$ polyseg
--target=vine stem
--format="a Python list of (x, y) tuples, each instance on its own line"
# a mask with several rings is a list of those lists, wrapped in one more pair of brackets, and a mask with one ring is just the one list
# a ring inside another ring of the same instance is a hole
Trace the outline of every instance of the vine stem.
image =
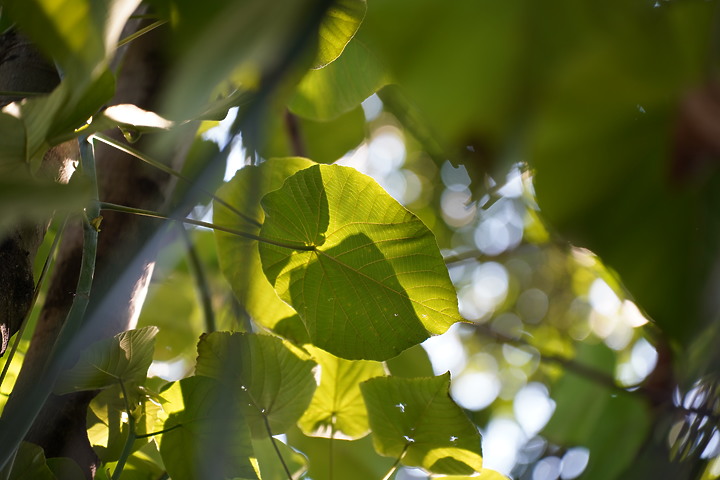
[(59, 228), (54, 238), (40, 274), (34, 291), (30, 307), (27, 312), (16, 335), (15, 340), (7, 357), (0, 377), (0, 388), (5, 379), (13, 358), (16, 353), (32, 312), (45, 279), (61, 237), (67, 223), (67, 216)]
[[(137, 150), (101, 133), (95, 133), (92, 137), (108, 145), (132, 156), (152, 166), (189, 184), (194, 183), (191, 179), (179, 172)], [(247, 222), (257, 227), (263, 226), (258, 220), (240, 211), (231, 205), (207, 190), (201, 189), (203, 193), (211, 197), (215, 203), (224, 207), (231, 211)]]
[(121, 379), (119, 380), (126, 411), (128, 418), (128, 436), (117, 464), (112, 476), (110, 480), (118, 480), (131, 453), (133, 445), (136, 439), (135, 424), (135, 420), (132, 413), (124, 384)]
[(176, 221), (221, 231), (260, 242), (277, 246), (293, 250), (312, 251), (317, 250), (314, 245), (287, 243), (269, 239), (256, 235), (238, 230), (209, 223), (178, 216), (172, 216), (164, 215), (157, 212), (104, 202), (100, 202), (100, 209), (109, 210), (161, 219)]
[(117, 47), (121, 47), (127, 44), (145, 34), (167, 23), (167, 20), (158, 20), (147, 26), (138, 30), (132, 34), (122, 39), (118, 42)]
[(411, 443), (406, 443), (402, 451), (382, 480), (389, 480), (396, 471), (399, 466), (402, 459), (405, 455)]
[(289, 468), (286, 463), (276, 443), (278, 441), (274, 438), (267, 416), (263, 413), (262, 415), (265, 426), (274, 449), (286, 473), (289, 480), (293, 480), (292, 475)]
[(181, 236), (185, 244), (187, 250), (189, 262), (194, 275), (204, 314), (205, 326), (205, 332), (212, 332), (216, 331), (216, 325), (214, 313), (212, 305), (212, 299), (210, 290), (204, 268), (201, 260), (189, 234), (184, 226), (180, 225)]

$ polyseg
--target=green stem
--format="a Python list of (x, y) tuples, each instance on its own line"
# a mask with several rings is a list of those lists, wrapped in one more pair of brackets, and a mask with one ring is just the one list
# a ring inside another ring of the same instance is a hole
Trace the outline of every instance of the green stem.
[(122, 39), (118, 42), (117, 47), (121, 47), (146, 33), (147, 33), (167, 23), (167, 20), (159, 20), (145, 27), (138, 30), (132, 34)]
[(276, 443), (277, 440), (274, 438), (271, 429), (267, 416), (263, 413), (262, 415), (266, 429), (274, 449), (287, 475), (288, 480), (292, 480), (292, 474), (289, 469)]
[(63, 232), (67, 222), (67, 217), (61, 225), (54, 238), (40, 274), (34, 292), (30, 307), (27, 312), (16, 335), (15, 340), (7, 357), (0, 377), (0, 388), (5, 379), (13, 358), (16, 353), (35, 304), (37, 300), (53, 258)]
[(389, 480), (396, 471), (399, 466), (402, 459), (406, 453), (411, 443), (406, 443), (402, 451), (382, 480)]
[(334, 476), (334, 447), (335, 439), (334, 441), (335, 427), (335, 423), (334, 420), (331, 424), (331, 435), (329, 445), (329, 463), (328, 461), (329, 469), (329, 480), (333, 480)]
[(47, 92), (36, 92), (14, 91), (6, 91), (2, 90), (4, 91), (0, 91), (0, 95), (2, 96), (25, 97), (30, 97), (43, 95), (49, 93)]
[(98, 235), (97, 222), (100, 218), (100, 206), (98, 195), (93, 145), (84, 137), (79, 138), (82, 174), (87, 178), (91, 186), (91, 198), (85, 210), (85, 220), (83, 224), (83, 247), (79, 278), (73, 302), (67, 317), (59, 334), (48, 361), (48, 365), (53, 364), (65, 350), (73, 338), (81, 328), (89, 301), (94, 274), (98, 242)]
[(135, 435), (136, 440), (137, 439), (142, 439), (166, 433), (182, 426), (183, 425), (179, 423), (169, 428), (168, 428), (153, 432), (139, 435)]
[(226, 227), (187, 218), (164, 215), (158, 212), (141, 209), (105, 202), (101, 202), (100, 207), (105, 210), (109, 210), (167, 220), (171, 220), (203, 227), (224, 232), (265, 243), (293, 250), (310, 251), (316, 250), (316, 247), (312, 245), (287, 243), (269, 239), (245, 232)]
[(128, 459), (132, 452), (133, 445), (136, 439), (135, 424), (135, 420), (132, 414), (124, 385), (121, 379), (119, 382), (121, 389), (126, 411), (128, 418), (128, 436), (117, 464), (112, 476), (110, 480), (118, 480)]
[(212, 305), (212, 298), (209, 286), (203, 265), (196, 249), (186, 229), (182, 225), (180, 226), (181, 236), (187, 249), (189, 262), (194, 275), (203, 310), (205, 323), (205, 332), (216, 332), (216, 326), (214, 313)]
[[(193, 180), (184, 175), (180, 172), (169, 167), (161, 162), (153, 159), (139, 151), (116, 140), (108, 136), (101, 133), (96, 133), (92, 136), (102, 142), (134, 157), (166, 173), (182, 180), (189, 184), (193, 184)], [(247, 222), (258, 227), (263, 226), (258, 220), (238, 210), (234, 207), (205, 189), (199, 189), (205, 194), (211, 197), (215, 203), (221, 205), (234, 213)]]

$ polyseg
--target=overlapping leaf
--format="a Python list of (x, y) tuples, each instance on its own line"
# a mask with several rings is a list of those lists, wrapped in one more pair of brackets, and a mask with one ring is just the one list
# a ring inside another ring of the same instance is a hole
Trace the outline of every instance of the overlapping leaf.
[(421, 467), (433, 473), (468, 475), (482, 470), (481, 439), (476, 427), (449, 396), (450, 375), (448, 373), (437, 377), (407, 379), (391, 377), (380, 377), (369, 380), (360, 386), (366, 402), (376, 450), (383, 455), (399, 458), (404, 465)]
[[(295, 311), (279, 298), (263, 274), (257, 245), (257, 241), (215, 230), (220, 268), (230, 284), (241, 305), (257, 323), (293, 340), (303, 343), (307, 341), (307, 334)], [(214, 222), (219, 225), (232, 228), (254, 234), (258, 234), (265, 215), (260, 207), (260, 200), (266, 193), (281, 187), (286, 178), (296, 172), (315, 164), (310, 160), (294, 157), (270, 159), (258, 166), (246, 167), (238, 171), (234, 178), (218, 190), (217, 196), (224, 203), (214, 202)], [(253, 220), (249, 222), (243, 215)]]
[(111, 338), (99, 341), (91, 345), (82, 354), (76, 365), (61, 376), (55, 388), (55, 393), (60, 394), (86, 390), (92, 390), (106, 388), (121, 382), (135, 381), (141, 384), (146, 377), (148, 369), (152, 361), (154, 346), (154, 338), (158, 331), (157, 327), (145, 327), (140, 329), (123, 332)]
[(312, 372), (315, 365), (308, 356), (296, 348), (292, 348), (277, 337), (239, 333), (215, 332), (202, 338), (198, 346), (197, 375), (214, 378), (231, 387), (242, 400), (244, 412), (255, 438), (268, 436), (266, 424), (267, 419), (273, 435), (286, 432), (301, 416), (310, 402), (316, 385)]
[(316, 348), (308, 347), (314, 359), (320, 367), (320, 383), (309, 406), (303, 415), (298, 424), (306, 435), (334, 438), (355, 439), (365, 436), (369, 431), (367, 413), (360, 389), (360, 383), (373, 377), (385, 375), (384, 367), (380, 362), (358, 360), (352, 361), (342, 359)]
[(322, 68), (339, 57), (358, 29), (364, 17), (367, 7), (366, 0), (340, 0), (332, 3), (320, 25), (318, 54), (313, 68)]
[(250, 432), (237, 400), (231, 392), (227, 392), (219, 382), (211, 378), (196, 376), (183, 379), (172, 386), (165, 394), (174, 401), (167, 409), (173, 411), (165, 423), (166, 432), (160, 436), (160, 452), (167, 471), (174, 480), (194, 480), (199, 478), (220, 479), (231, 478), (258, 479), (250, 460), (253, 456), (253, 452)]
[(450, 325), (459, 320), (456, 294), (432, 233), (420, 220), (389, 196), (374, 180), (348, 167), (318, 165), (301, 171), (290, 177), (280, 189), (265, 196), (262, 203), (266, 216), (261, 232), (261, 237), (289, 245), (305, 245), (304, 249), (281, 247), (262, 242), (259, 246), (263, 270), (281, 298), (293, 306), (303, 320), (313, 344), (342, 358), (385, 360), (422, 341), (430, 335), (443, 333)]

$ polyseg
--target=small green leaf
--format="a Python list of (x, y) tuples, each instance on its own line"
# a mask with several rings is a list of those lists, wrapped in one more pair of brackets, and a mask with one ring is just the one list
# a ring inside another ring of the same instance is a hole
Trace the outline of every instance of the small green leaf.
[(369, 427), (365, 405), (360, 389), (360, 383), (371, 378), (386, 375), (382, 363), (371, 361), (351, 361), (340, 358), (316, 348), (308, 346), (309, 351), (320, 367), (320, 383), (307, 410), (299, 421), (298, 425), (306, 435), (353, 440), (365, 436), (369, 431)]
[(175, 480), (216, 479), (240, 478), (254, 479), (258, 478), (250, 459), (254, 456), (249, 429), (236, 397), (215, 380), (207, 377), (196, 376), (183, 379), (173, 385), (167, 392), (167, 397), (176, 400), (167, 408), (174, 411), (165, 423), (165, 429), (172, 429), (160, 435), (160, 453), (168, 474)]
[(318, 54), (313, 68), (322, 68), (339, 57), (360, 26), (367, 10), (366, 0), (340, 0), (333, 3), (320, 25)]
[[(215, 230), (220, 267), (242, 306), (258, 324), (299, 343), (306, 343), (308, 339), (305, 328), (294, 310), (279, 298), (263, 274), (256, 241)], [(311, 161), (299, 157), (270, 159), (258, 166), (248, 166), (239, 170), (233, 179), (219, 189), (216, 196), (224, 202), (213, 202), (214, 223), (250, 233), (258, 234), (265, 215), (260, 207), (260, 199), (267, 193), (281, 187), (286, 178), (300, 170), (315, 164)], [(255, 223), (247, 222), (240, 213), (254, 219)]]
[(310, 70), (301, 81), (288, 105), (292, 112), (302, 117), (319, 121), (327, 121), (335, 118), (357, 107), (367, 98), (388, 83), (389, 79), (377, 57), (362, 43), (355, 39), (349, 43), (341, 56), (333, 63), (319, 70)]
[(481, 439), (476, 427), (449, 396), (450, 374), (446, 374), (436, 377), (407, 379), (391, 377), (380, 377), (369, 380), (360, 385), (366, 402), (376, 450), (382, 455), (399, 458), (404, 465), (421, 467), (433, 473), (468, 475), (482, 470)]
[(426, 339), (429, 335), (442, 333), (461, 318), (457, 309), (457, 298), (432, 232), (416, 217), (399, 204), (372, 179), (348, 167), (317, 165), (301, 171), (290, 177), (280, 189), (265, 196), (262, 202), (266, 217), (260, 236), (284, 243), (307, 245), (310, 250), (293, 250), (261, 242), (259, 248), (264, 272), (282, 299), (295, 308), (306, 326), (312, 343), (341, 358), (385, 360)]
[(449, 475), (451, 476), (434, 476), (430, 478), (436, 479), (434, 478), (445, 480), (510, 480), (508, 477), (494, 470), (484, 468), (479, 476)]
[(82, 354), (76, 365), (61, 376), (55, 388), (55, 394), (62, 394), (86, 390), (103, 389), (121, 382), (133, 382), (142, 383), (146, 377), (148, 369), (152, 361), (154, 345), (154, 338), (158, 331), (157, 327), (146, 327), (140, 329), (123, 332), (112, 338), (101, 340), (91, 345)]
[(274, 336), (238, 333), (214, 332), (203, 337), (198, 345), (198, 359), (195, 374), (214, 378), (231, 386), (244, 403), (243, 408), (255, 439), (268, 436), (265, 418), (268, 422), (273, 435), (283, 433), (297, 422), (309, 404), (316, 387), (312, 371), (316, 364), (305, 354)]

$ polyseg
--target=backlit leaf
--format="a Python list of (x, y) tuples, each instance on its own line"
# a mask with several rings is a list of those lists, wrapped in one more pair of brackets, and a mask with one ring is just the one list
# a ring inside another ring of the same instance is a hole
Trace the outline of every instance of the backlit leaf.
[(321, 68), (338, 58), (357, 31), (364, 17), (367, 7), (366, 0), (340, 0), (332, 3), (320, 25), (318, 55), (315, 61), (314, 68)]
[(437, 377), (404, 379), (392, 377), (381, 377), (368, 380), (360, 386), (366, 402), (376, 450), (382, 455), (399, 458), (404, 465), (421, 467), (433, 473), (468, 475), (482, 470), (482, 455), (480, 434), (459, 406), (454, 403), (449, 394), (450, 375), (447, 373)]
[(106, 388), (121, 382), (134, 382), (142, 383), (146, 377), (148, 369), (151, 363), (154, 349), (154, 338), (158, 331), (157, 327), (152, 326), (123, 332), (111, 338), (99, 341), (89, 346), (82, 354), (76, 365), (61, 376), (55, 389), (55, 394), (62, 394), (71, 392)]
[(380, 362), (359, 360), (353, 361), (342, 359), (316, 348), (307, 346), (320, 368), (320, 383), (309, 406), (299, 422), (299, 426), (306, 435), (353, 440), (365, 436), (369, 431), (367, 413), (360, 389), (360, 383), (373, 377), (385, 375), (384, 367)]
[(168, 474), (175, 480), (193, 480), (201, 478), (214, 479), (232, 479), (237, 478), (258, 479), (250, 460), (253, 454), (250, 432), (236, 397), (231, 392), (227, 392), (218, 381), (206, 377), (196, 376), (183, 379), (173, 385), (167, 392), (167, 397), (176, 399), (168, 409), (178, 409), (165, 421), (165, 429), (173, 428), (161, 435), (160, 452)]
[(255, 438), (269, 436), (264, 419), (268, 421), (273, 435), (283, 433), (297, 422), (309, 404), (316, 386), (312, 371), (315, 365), (306, 354), (273, 336), (238, 333), (216, 332), (204, 336), (198, 345), (198, 359), (195, 374), (213, 378), (231, 386), (242, 401), (245, 415)]
[[(265, 196), (262, 203), (266, 216), (260, 237), (287, 244), (289, 248), (263, 243), (259, 245), (263, 270), (281, 298), (293, 306), (303, 320), (313, 344), (342, 358), (385, 360), (424, 340), (430, 335), (443, 333), (452, 324), (460, 320), (456, 294), (432, 233), (421, 221), (386, 193), (375, 181), (351, 168), (336, 166), (317, 165), (299, 172), (288, 179), (282, 188)], [(304, 249), (292, 249), (292, 245), (305, 245)]]

